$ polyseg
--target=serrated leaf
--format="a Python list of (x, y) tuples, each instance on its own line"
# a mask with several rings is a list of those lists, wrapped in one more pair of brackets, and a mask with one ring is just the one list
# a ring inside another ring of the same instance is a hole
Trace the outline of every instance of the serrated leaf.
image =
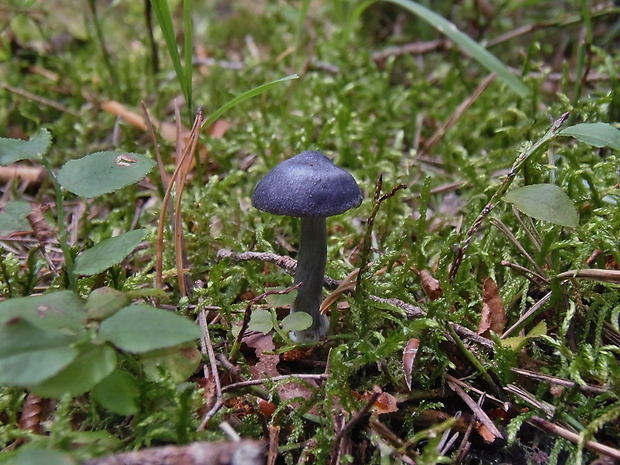
[(251, 315), (250, 321), (248, 325), (249, 330), (258, 332), (266, 334), (273, 329), (273, 318), (271, 312), (264, 310), (259, 309), (253, 311)]
[(312, 316), (305, 312), (293, 312), (287, 316), (282, 320), (281, 324), (284, 331), (301, 331), (306, 329), (311, 326), (313, 321)]
[(64, 188), (77, 195), (89, 198), (116, 191), (141, 180), (151, 171), (155, 164), (150, 158), (142, 154), (130, 153), (124, 153), (113, 151), (106, 151), (91, 154), (77, 160), (68, 161), (59, 171), (57, 177), (58, 181)]
[(542, 319), (533, 329), (528, 332), (527, 337), (535, 337), (542, 336), (547, 334), (547, 327), (546, 322)]
[(200, 328), (184, 316), (142, 304), (125, 307), (101, 324), (99, 335), (123, 350), (134, 353), (141, 353), (166, 347), (170, 347), (200, 338), (202, 333)]
[(508, 192), (504, 198), (504, 200), (515, 205), (518, 210), (536, 219), (546, 221), (563, 226), (574, 227), (578, 226), (578, 213), (573, 203), (566, 193), (558, 186), (551, 184), (535, 184), (514, 189)]
[(74, 396), (80, 395), (90, 390), (98, 383), (109, 375), (115, 368), (117, 359), (116, 352), (111, 348), (107, 346), (95, 346), (91, 345), (84, 350), (68, 365), (55, 375), (47, 379), (35, 386), (30, 387), (32, 391), (39, 396), (49, 398), (57, 398), (67, 394)]
[(47, 129), (41, 128), (38, 133), (26, 141), (18, 139), (0, 138), (0, 165), (8, 165), (17, 161), (24, 160), (35, 160), (39, 158), (47, 152), (52, 142), (51, 134)]
[(92, 395), (98, 403), (110, 411), (123, 415), (131, 415), (138, 411), (137, 402), (136, 402), (140, 392), (137, 379), (131, 373), (117, 369), (95, 386), (92, 391)]
[(545, 321), (541, 321), (529, 332), (525, 336), (521, 336), (506, 338), (501, 341), (502, 345), (508, 346), (514, 351), (518, 351), (525, 346), (529, 339), (536, 338), (534, 337), (542, 336), (547, 334), (547, 327)]
[(8, 299), (0, 303), (0, 324), (15, 318), (24, 319), (41, 329), (58, 331), (67, 334), (78, 334), (83, 332), (87, 317), (82, 301), (72, 291), (60, 291), (39, 296), (32, 296)]
[(44, 330), (35, 326), (28, 321), (17, 319), (0, 324), (0, 385), (25, 387), (38, 384), (54, 375), (68, 365), (77, 357), (78, 353), (71, 345), (74, 339), (57, 332)]
[(32, 229), (27, 219), (27, 215), (31, 213), (31, 207), (29, 203), (25, 201), (10, 201), (5, 204), (1, 213), (0, 211), (0, 235), (7, 235), (17, 231), (28, 231)]
[(148, 232), (146, 229), (138, 229), (104, 240), (92, 247), (80, 253), (76, 259), (75, 269), (75, 273), (88, 276), (95, 275), (120, 262), (127, 257), (144, 238)]
[(572, 126), (563, 130), (558, 134), (565, 136), (570, 136), (574, 137), (580, 141), (596, 147), (609, 147), (620, 151), (620, 130), (613, 125), (600, 122), (595, 123), (583, 123)]

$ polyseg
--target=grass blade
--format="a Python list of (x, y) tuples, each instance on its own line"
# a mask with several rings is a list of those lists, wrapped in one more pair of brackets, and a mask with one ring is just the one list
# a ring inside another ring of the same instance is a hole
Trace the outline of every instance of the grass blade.
[[(191, 76), (189, 85), (182, 66), (179, 52), (177, 47), (171, 14), (166, 0), (151, 0), (154, 12), (161, 29), (171, 59), (182, 91), (188, 105), (191, 103)], [(188, 11), (185, 15), (190, 15)], [(189, 34), (191, 37), (191, 30)]]
[(184, 27), (184, 59), (185, 63), (184, 80), (185, 85), (188, 90), (186, 95), (188, 111), (191, 115), (192, 111), (192, 76), (193, 36), (192, 7), (192, 0), (184, 0), (183, 5)]
[[(429, 9), (416, 2), (409, 0), (385, 0), (391, 3), (398, 5), (419, 17), (430, 24), (437, 30), (446, 36), (451, 40), (464, 52), (469, 55), (481, 65), (490, 71), (496, 73), (499, 79), (503, 81), (517, 94), (521, 97), (525, 97), (529, 93), (529, 89), (524, 85), (522, 81), (513, 74), (501, 61), (470, 37), (461, 31), (451, 22)], [(367, 3), (364, 8), (372, 3)]]
[(229, 109), (242, 102), (269, 90), (279, 84), (291, 80), (299, 78), (298, 74), (293, 74), (259, 86), (249, 90), (229, 101), (217, 110), (205, 121), (204, 126), (208, 126), (215, 122), (219, 117)]

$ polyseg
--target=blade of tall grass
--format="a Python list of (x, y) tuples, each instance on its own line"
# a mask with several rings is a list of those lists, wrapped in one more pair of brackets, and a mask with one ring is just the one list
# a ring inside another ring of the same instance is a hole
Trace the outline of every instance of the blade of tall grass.
[[(161, 28), (168, 52), (172, 61), (179, 84), (189, 108), (191, 107), (192, 96), (191, 75), (191, 51), (192, 29), (185, 31), (185, 53), (186, 65), (184, 70), (181, 61), (179, 51), (177, 47), (172, 18), (168, 5), (167, 0), (151, 0), (153, 7), (153, 11)], [(184, 11), (185, 27), (187, 27), (188, 17), (191, 26), (191, 9), (186, 7), (191, 7), (189, 0), (184, 1)], [(188, 52), (190, 57), (189, 63), (187, 63), (187, 58)]]
[(203, 124), (203, 126), (208, 126), (215, 122), (223, 113), (234, 106), (251, 98), (269, 90), (279, 84), (287, 81), (299, 78), (298, 74), (293, 74), (259, 86), (249, 90), (229, 101), (213, 113)]
[[(499, 79), (503, 81), (517, 94), (521, 97), (525, 97), (530, 91), (521, 80), (517, 77), (496, 57), (467, 35), (459, 30), (454, 24), (431, 10), (411, 0), (386, 0), (385, 1), (398, 5), (419, 17), (430, 24), (437, 30), (446, 36), (451, 40), (464, 52), (469, 55), (481, 65), (490, 71), (496, 73)], [(355, 20), (368, 7), (377, 1), (373, 0), (360, 5), (354, 12), (353, 19)]]
[(184, 0), (183, 5), (184, 29), (184, 62), (185, 60), (184, 81), (185, 85), (188, 90), (188, 95), (186, 95), (188, 110), (191, 115), (192, 109), (192, 77), (193, 37), (192, 6), (192, 0)]

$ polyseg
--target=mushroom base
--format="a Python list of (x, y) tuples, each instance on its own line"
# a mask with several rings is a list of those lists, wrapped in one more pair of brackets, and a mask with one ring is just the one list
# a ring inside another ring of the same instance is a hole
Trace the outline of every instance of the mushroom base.
[(312, 326), (304, 330), (298, 331), (290, 331), (289, 336), (292, 341), (296, 343), (301, 343), (317, 341), (327, 335), (330, 323), (328, 318), (324, 315), (313, 316), (313, 322)]

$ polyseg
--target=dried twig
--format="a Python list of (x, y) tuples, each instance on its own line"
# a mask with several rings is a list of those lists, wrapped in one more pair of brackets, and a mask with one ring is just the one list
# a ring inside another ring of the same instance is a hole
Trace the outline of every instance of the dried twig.
[(549, 292), (544, 296), (537, 302), (526, 312), (508, 329), (501, 335), (501, 339), (505, 338), (509, 335), (522, 327), (529, 319), (531, 317), (541, 311), (545, 304), (549, 302), (552, 296), (552, 292)]
[(532, 265), (535, 269), (537, 273), (529, 272), (534, 275), (535, 275), (541, 279), (548, 284), (549, 280), (545, 277), (546, 273), (540, 265), (538, 265), (525, 248), (512, 233), (508, 228), (502, 221), (497, 218), (493, 218), (488, 221), (506, 236), (506, 237), (519, 251)]
[(496, 73), (491, 73), (481, 82), (471, 95), (466, 98), (455, 110), (452, 114), (434, 133), (421, 148), (416, 156), (421, 156), (427, 153), (438, 143), (448, 130), (456, 124), (456, 123), (471, 106), (477, 100), (490, 84), (496, 79)]
[(252, 386), (269, 383), (270, 382), (289, 381), (293, 381), (297, 379), (303, 379), (326, 380), (329, 376), (326, 374), (294, 374), (292, 375), (287, 375), (275, 376), (270, 378), (266, 378), (243, 381), (231, 384), (224, 386), (222, 390), (225, 392), (242, 388)]
[(597, 395), (604, 394), (608, 394), (615, 395), (612, 391), (596, 386), (586, 384), (584, 385), (578, 384), (570, 380), (553, 376), (519, 368), (514, 367), (510, 370), (520, 375), (536, 380), (567, 387), (575, 387), (584, 392)]
[(620, 270), (594, 269), (582, 269), (578, 270), (572, 270), (561, 273), (556, 276), (561, 280), (575, 279), (577, 278), (586, 279), (617, 284), (620, 284)]
[(330, 463), (334, 465), (338, 459), (339, 455), (340, 444), (345, 435), (356, 425), (357, 425), (370, 410), (382, 391), (376, 385), (367, 402), (360, 411), (355, 414), (352, 419), (347, 422), (337, 434), (332, 447), (331, 454), (331, 459)]
[(73, 110), (53, 100), (10, 85), (10, 84), (0, 81), (0, 87), (10, 92), (21, 96), (27, 99), (41, 104), (47, 106), (54, 108), (64, 113), (70, 114), (75, 117), (80, 117), (80, 113)]
[(223, 442), (217, 443), (197, 442), (187, 446), (170, 446), (144, 449), (139, 451), (111, 455), (106, 457), (98, 458), (84, 461), (81, 465), (165, 465), (169, 464), (200, 465), (204, 464), (217, 465), (263, 465), (265, 461), (265, 443), (258, 441), (245, 440), (236, 442)]
[[(200, 312), (199, 320), (203, 333), (201, 340), (201, 351), (204, 355), (208, 355), (211, 371), (211, 376), (215, 382), (216, 390), (216, 400), (221, 402), (223, 398), (221, 385), (218, 372), (215, 355), (210, 337), (208, 323), (204, 310)], [(210, 377), (205, 364), (204, 371), (205, 378)]]
[[(274, 264), (286, 271), (290, 275), (294, 275), (297, 265), (297, 261), (290, 257), (264, 252), (245, 252), (237, 253), (227, 249), (218, 250), (217, 259), (219, 260), (228, 259), (234, 262), (249, 261), (260, 261)], [(324, 276), (324, 285), (329, 289), (335, 289), (339, 286), (340, 282), (330, 277)]]
[[(374, 301), (390, 305), (404, 310), (408, 318), (417, 318), (426, 317), (426, 312), (418, 307), (395, 298), (387, 299), (372, 295), (368, 297)], [(457, 334), (478, 344), (478, 345), (491, 349), (495, 346), (492, 341), (481, 336), (469, 329), (456, 323), (449, 323)]]
[(438, 39), (440, 40), (424, 41), (420, 41), (397, 46), (391, 46), (372, 54), (373, 61), (380, 64), (384, 62), (388, 57), (399, 56), (407, 54), (415, 54), (417, 55), (445, 49), (450, 47), (451, 42), (446, 39)]
[[(558, 436), (576, 444), (581, 443), (582, 439), (580, 435), (558, 425), (552, 422), (537, 416), (529, 418), (528, 423), (541, 429), (547, 432)], [(594, 452), (611, 458), (617, 461), (620, 460), (620, 450), (592, 440), (586, 440), (583, 443), (586, 448)]]
[(448, 385), (467, 405), (471, 409), (474, 414), (487, 429), (497, 438), (503, 439), (503, 436), (492, 421), (484, 411), (461, 387), (454, 383), (448, 381)]

